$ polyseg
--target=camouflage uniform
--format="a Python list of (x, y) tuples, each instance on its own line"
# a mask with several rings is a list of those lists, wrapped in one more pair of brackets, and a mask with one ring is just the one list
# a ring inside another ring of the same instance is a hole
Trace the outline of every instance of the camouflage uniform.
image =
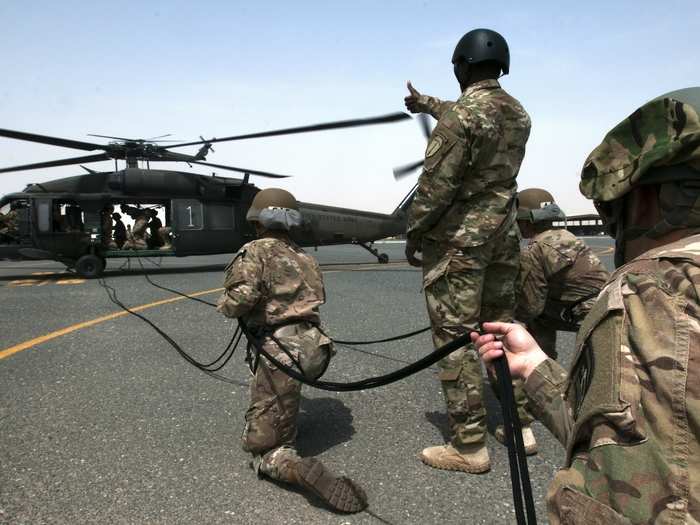
[(146, 210), (126, 205), (121, 206), (122, 211), (130, 216), (135, 221), (127, 240), (122, 248), (125, 249), (141, 250), (147, 248), (147, 229), (149, 218)]
[[(439, 347), (475, 327), (480, 320), (512, 320), (515, 301), (514, 286), (518, 271), (519, 232), (515, 223), (514, 197), (517, 187), (515, 180), (523, 158), (530, 129), (530, 119), (520, 104), (503, 90), (497, 80), (484, 80), (469, 86), (455, 104), (426, 96), (424, 102), (432, 115), (439, 119), (427, 147), (424, 169), (408, 215), (407, 242), (421, 249), (423, 256), (424, 287), (428, 311), (432, 326), (434, 346)], [(442, 361), (440, 374), (452, 433), (452, 445), (459, 450), (466, 445), (483, 442), (485, 438), (485, 411), (482, 401), (483, 379), (478, 357), (472, 346), (455, 352)], [(519, 409), (524, 425), (532, 420), (524, 408), (525, 396), (519, 395)]]
[(542, 232), (531, 239), (527, 247), (521, 251), (518, 301), (515, 318), (527, 323), (527, 329), (535, 338), (542, 349), (553, 359), (557, 359), (556, 346), (556, 330), (577, 332), (581, 323), (594, 303), (598, 294), (610, 276), (598, 258), (585, 243), (565, 229), (553, 229)]
[(15, 210), (11, 210), (6, 214), (0, 214), (0, 240), (14, 240), (17, 234), (18, 229), (17, 226), (17, 213)]
[[(552, 359), (542, 362), (524, 383), (534, 412), (567, 448), (566, 467), (558, 472), (548, 492), (548, 512), (551, 524), (700, 523), (700, 239), (700, 235), (692, 235), (644, 253), (616, 270), (578, 331), (575, 358), (569, 375)], [(700, 118), (692, 106), (664, 97), (642, 107), (611, 131), (587, 159), (582, 175), (581, 191), (598, 205), (612, 205), (635, 186), (651, 168), (670, 166), (694, 167), (700, 179)], [(674, 228), (700, 227), (697, 199), (680, 223)], [(659, 201), (665, 192), (663, 183), (659, 185)]]
[[(318, 308), (326, 301), (321, 271), (316, 261), (282, 235), (256, 240), (245, 245), (227, 268), (224, 285), (226, 290), (219, 300), (217, 309), (228, 317), (244, 317), (251, 330), (258, 334), (266, 351), (285, 364), (292, 366), (292, 360), (273, 340), (272, 335), (288, 349), (307, 377), (316, 379), (325, 371), (332, 351), (332, 343), (318, 328), (320, 321)], [(301, 384), (281, 371), (261, 356), (250, 387), (250, 406), (245, 415), (246, 422), (242, 437), (244, 450), (253, 453), (258, 471), (281, 481), (294, 482), (292, 469), (300, 461), (295, 449), (301, 389)]]
[(104, 248), (113, 250), (119, 248), (113, 237), (113, 221), (112, 217), (113, 209), (111, 206), (101, 211), (101, 242)]
[[(525, 383), (533, 412), (567, 448), (566, 468), (558, 472), (548, 492), (548, 507), (551, 523), (697, 523), (700, 519), (700, 364), (696, 354), (700, 347), (700, 234), (642, 255), (616, 272), (584, 322), (577, 339), (577, 351), (569, 381), (566, 372), (551, 358), (538, 366)], [(627, 522), (618, 512), (632, 520)]]

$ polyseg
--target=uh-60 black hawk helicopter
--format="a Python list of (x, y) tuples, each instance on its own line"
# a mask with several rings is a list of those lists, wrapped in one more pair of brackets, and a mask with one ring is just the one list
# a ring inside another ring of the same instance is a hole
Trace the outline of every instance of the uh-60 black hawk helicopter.
[[(102, 274), (107, 258), (142, 256), (191, 256), (234, 252), (256, 235), (244, 218), (251, 202), (259, 189), (249, 181), (250, 175), (278, 178), (287, 176), (262, 171), (204, 162), (214, 143), (394, 122), (411, 118), (403, 112), (384, 116), (336, 122), (162, 146), (157, 141), (100, 136), (119, 140), (106, 145), (2, 129), (0, 136), (14, 139), (102, 153), (0, 169), (0, 173), (88, 163), (113, 159), (116, 163), (114, 172), (99, 172), (83, 167), (89, 173), (38, 184), (30, 184), (21, 192), (9, 194), (0, 199), (0, 219), (5, 218), (5, 228), (0, 230), (0, 259), (52, 259), (65, 264), (83, 277), (96, 277)], [(390, 215), (300, 202), (304, 224), (292, 236), (302, 246), (356, 243), (366, 249), (384, 263), (389, 259), (371, 246), (373, 241), (405, 232), (406, 210), (412, 199), (413, 189)], [(111, 235), (103, 235), (104, 220), (111, 224), (110, 214), (117, 205), (123, 210), (140, 213), (142, 209), (158, 209), (165, 220), (164, 231), (168, 232), (168, 239), (163, 246), (152, 244), (136, 251), (115, 248)], [(175, 171), (150, 169), (150, 163), (157, 161), (183, 162), (243, 173), (242, 179)], [(181, 154), (170, 150), (188, 146), (201, 146), (195, 155)], [(117, 160), (126, 161), (126, 169), (118, 170)], [(138, 168), (138, 161), (146, 162), (146, 169)]]

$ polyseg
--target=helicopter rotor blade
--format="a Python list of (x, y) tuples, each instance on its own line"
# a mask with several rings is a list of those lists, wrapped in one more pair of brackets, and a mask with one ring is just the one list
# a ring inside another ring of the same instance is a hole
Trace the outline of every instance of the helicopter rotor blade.
[(420, 113), (418, 116), (418, 120), (426, 140), (429, 140), (432, 132), (430, 124), (428, 115), (424, 113)]
[(88, 134), (88, 136), (98, 137), (102, 138), (118, 140), (125, 142), (142, 143), (157, 143), (176, 142), (180, 142), (181, 140), (174, 139), (166, 140), (160, 140), (161, 138), (172, 136), (172, 134), (160, 135), (162, 136), (146, 139), (135, 139), (113, 136), (109, 136), (97, 134)]
[(339, 121), (270, 131), (219, 138), (215, 138), (208, 140), (178, 144), (168, 147), (171, 148), (198, 145), (206, 143), (214, 143), (226, 141), (242, 140), (246, 139), (285, 135), (327, 130), (381, 124), (394, 122), (412, 118), (404, 112), (398, 112), (387, 115), (362, 119), (358, 119)]
[(43, 162), (5, 168), (0, 169), (0, 173), (28, 170), (35, 169), (61, 166), (109, 160), (112, 158), (105, 153), (100, 154), (64, 159), (60, 160)]
[(237, 167), (222, 165), (199, 161), (186, 161), (190, 163), (202, 165), (219, 168), (242, 173), (246, 174), (261, 176), (271, 178), (289, 178), (289, 175), (284, 175), (268, 172)]
[(113, 136), (109, 136), (97, 134), (87, 134), (87, 136), (97, 137), (102, 138), (119, 140), (127, 142), (138, 142), (139, 139), (133, 139), (121, 137)]
[(410, 164), (395, 168), (393, 172), (395, 180), (399, 180), (409, 175), (424, 164), (424, 160), (420, 160)]
[(105, 146), (97, 144), (60, 138), (6, 129), (0, 129), (0, 136), (4, 137), (57, 146), (90, 151), (98, 149), (105, 149)]

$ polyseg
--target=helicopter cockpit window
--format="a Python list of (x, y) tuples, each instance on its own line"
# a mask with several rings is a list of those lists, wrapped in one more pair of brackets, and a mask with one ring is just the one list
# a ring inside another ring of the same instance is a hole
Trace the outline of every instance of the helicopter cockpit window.
[(19, 199), (7, 203), (0, 208), (0, 244), (4, 244), (21, 242), (21, 240), (29, 235), (29, 206), (27, 200)]

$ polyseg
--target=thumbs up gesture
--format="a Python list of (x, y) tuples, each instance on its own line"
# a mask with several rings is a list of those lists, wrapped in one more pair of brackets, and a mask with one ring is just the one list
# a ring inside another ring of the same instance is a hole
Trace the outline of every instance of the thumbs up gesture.
[(426, 100), (427, 97), (423, 95), (417, 90), (413, 87), (410, 81), (407, 81), (407, 87), (410, 94), (404, 98), (404, 101), (407, 109), (412, 113), (423, 113), (427, 111)]

